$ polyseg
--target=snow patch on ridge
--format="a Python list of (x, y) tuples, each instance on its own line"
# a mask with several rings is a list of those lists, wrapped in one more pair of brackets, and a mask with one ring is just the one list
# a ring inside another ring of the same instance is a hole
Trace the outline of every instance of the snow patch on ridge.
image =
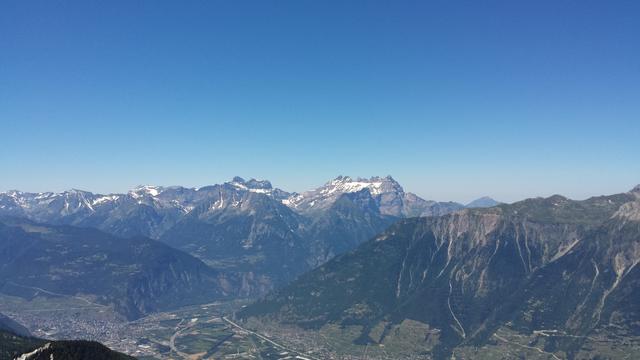
[(157, 196), (164, 191), (163, 187), (148, 185), (142, 185), (144, 186), (140, 186), (129, 192), (134, 198), (140, 197), (141, 196), (148, 195), (152, 197), (156, 197)]

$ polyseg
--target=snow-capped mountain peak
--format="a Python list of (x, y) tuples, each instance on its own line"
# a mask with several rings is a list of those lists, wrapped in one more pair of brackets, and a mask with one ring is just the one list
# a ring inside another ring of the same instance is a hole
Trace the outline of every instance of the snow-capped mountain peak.
[(130, 193), (129, 194), (133, 196), (134, 198), (142, 196), (148, 196), (155, 197), (157, 196), (164, 191), (164, 188), (159, 186), (147, 185), (141, 185), (128, 192)]
[(288, 198), (283, 201), (284, 204), (301, 211), (308, 211), (321, 210), (327, 208), (333, 204), (342, 194), (359, 192), (366, 189), (372, 197), (379, 198), (390, 193), (400, 197), (404, 196), (404, 191), (400, 185), (390, 176), (384, 177), (358, 178), (354, 179), (348, 176), (339, 176), (316, 189), (299, 194), (293, 194)]
[(344, 193), (358, 192), (364, 189), (368, 189), (372, 195), (380, 194), (385, 180), (378, 177), (374, 177), (367, 179), (359, 178), (355, 180), (348, 176), (340, 176), (325, 184), (325, 185), (321, 190), (321, 194)]
[(93, 198), (92, 205), (94, 206), (106, 203), (117, 201), (120, 197), (120, 195), (116, 195), (112, 194), (111, 195), (99, 196), (94, 199)]
[(280, 201), (284, 201), (284, 200), (289, 198), (292, 194), (277, 188), (274, 188), (271, 183), (267, 180), (259, 180), (252, 178), (248, 180), (244, 180), (243, 178), (236, 176), (229, 182), (225, 183), (225, 185), (229, 185), (240, 191), (248, 191), (253, 193), (257, 193), (264, 194)]
[[(70, 190), (58, 193), (50, 192), (31, 193), (14, 190), (0, 193), (0, 215), (25, 217), (38, 222), (61, 224), (88, 224), (109, 230), (121, 235), (129, 236), (133, 233), (156, 237), (185, 215), (200, 207), (213, 206), (213, 210), (241, 206), (251, 209), (254, 204), (269, 204), (269, 198), (285, 205), (301, 215), (309, 215), (329, 209), (344, 195), (349, 195), (345, 201), (359, 201), (363, 204), (372, 205), (380, 215), (398, 217), (438, 215), (462, 208), (458, 203), (439, 203), (424, 200), (416, 195), (404, 192), (403, 188), (391, 177), (352, 178), (347, 176), (339, 176), (316, 189), (300, 193), (290, 193), (274, 187), (269, 181), (236, 177), (222, 184), (193, 188), (174, 186), (167, 187), (148, 185), (139, 186), (125, 193), (97, 194), (80, 190)], [(128, 221), (140, 227), (127, 227)]]
[(227, 183), (241, 190), (246, 190), (254, 192), (266, 193), (271, 192), (273, 188), (270, 182), (266, 180), (257, 180), (253, 178), (247, 181), (240, 177), (237, 176)]
[(339, 176), (316, 189), (299, 194), (295, 193), (282, 201), (286, 205), (301, 213), (321, 211), (329, 208), (344, 194), (360, 192), (366, 190), (375, 202), (381, 214), (399, 217), (421, 216), (438, 215), (463, 208), (463, 205), (455, 203), (441, 203), (425, 200), (412, 193), (406, 193), (400, 184), (390, 176), (383, 177), (377, 176), (369, 178), (358, 178), (354, 179), (348, 176)]

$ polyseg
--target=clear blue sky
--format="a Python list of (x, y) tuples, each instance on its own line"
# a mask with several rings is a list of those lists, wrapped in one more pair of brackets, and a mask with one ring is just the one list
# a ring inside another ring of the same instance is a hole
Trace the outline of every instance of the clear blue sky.
[(485, 194), (506, 201), (558, 192), (574, 198), (625, 191), (640, 181), (640, 7), (639, 1), (251, 1), (5, 1), (0, 2), (0, 85), (1, 161), (0, 190), (57, 191), (75, 187), (100, 192), (120, 192), (139, 184), (200, 186), (225, 181), (235, 175), (270, 179), (276, 186), (300, 192), (341, 174), (354, 176), (393, 175), (405, 188), (429, 199), (466, 201)]

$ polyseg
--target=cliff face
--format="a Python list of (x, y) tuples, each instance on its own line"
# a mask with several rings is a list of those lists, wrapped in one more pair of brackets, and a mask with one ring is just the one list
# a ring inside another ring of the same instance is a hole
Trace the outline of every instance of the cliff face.
[[(582, 336), (614, 320), (634, 332), (639, 305), (633, 299), (637, 292), (640, 231), (636, 217), (638, 201), (633, 193), (576, 201), (556, 196), (485, 209), (469, 209), (441, 217), (403, 220), (352, 252), (337, 258), (305, 275), (288, 287), (244, 310), (239, 316), (263, 318), (315, 328), (331, 323), (363, 325), (360, 341), (381, 341), (370, 331), (382, 322), (400, 323), (405, 319), (420, 321), (438, 332), (439, 340), (432, 350), (435, 357), (446, 357), (457, 345), (482, 344), (502, 325), (510, 323), (529, 333), (535, 330), (552, 329)], [(580, 338), (551, 344), (571, 353), (581, 346)]]

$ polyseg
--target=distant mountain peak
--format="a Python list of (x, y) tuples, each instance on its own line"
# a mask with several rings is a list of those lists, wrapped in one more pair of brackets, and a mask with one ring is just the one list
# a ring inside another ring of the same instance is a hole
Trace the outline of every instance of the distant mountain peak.
[(140, 185), (135, 188), (128, 193), (133, 194), (135, 198), (136, 197), (135, 195), (141, 196), (148, 195), (152, 197), (158, 196), (163, 190), (164, 192), (164, 188), (160, 186), (148, 185)]
[(245, 180), (241, 177), (235, 176), (229, 184), (235, 185), (238, 187), (245, 187), (249, 189), (273, 189), (272, 184), (267, 180), (258, 180), (254, 178), (250, 178), (249, 180)]
[(22, 192), (18, 190), (9, 190), (3, 193), (12, 198), (15, 198), (23, 194), (22, 193)]
[(399, 217), (436, 215), (450, 212), (465, 207), (461, 204), (447, 203), (439, 203), (425, 200), (412, 193), (406, 193), (400, 184), (389, 175), (383, 177), (375, 176), (368, 178), (353, 178), (348, 176), (340, 175), (317, 189), (307, 191), (301, 194), (293, 194), (282, 203), (301, 212), (313, 212), (325, 210), (332, 206), (342, 195), (364, 191), (368, 192), (375, 201), (381, 214)]
[(236, 176), (230, 181), (233, 183), (240, 183), (244, 184), (245, 182), (245, 181), (242, 177), (238, 176)]
[(635, 193), (640, 194), (640, 184), (638, 184), (638, 185), (634, 187), (631, 191), (633, 193)]
[(247, 180), (243, 179), (242, 177), (236, 176), (231, 181), (226, 183), (226, 184), (230, 185), (239, 190), (243, 190), (256, 193), (261, 193), (270, 195), (275, 192), (280, 193), (284, 193), (278, 189), (274, 189), (270, 181), (266, 180), (258, 180), (254, 178)]
[[(88, 194), (91, 192), (87, 191), (73, 188), (72, 189), (65, 191), (64, 192), (64, 193), (71, 194)], [(41, 194), (40, 192), (39, 194)]]
[(484, 196), (472, 201), (465, 206), (465, 207), (470, 208), (477, 208), (492, 207), (497, 205), (501, 203), (488, 196)]
[(349, 176), (343, 176), (341, 175), (328, 182), (320, 189), (322, 193), (332, 193), (336, 192), (341, 193), (348, 193), (360, 191), (364, 189), (368, 189), (372, 195), (377, 195), (385, 192), (389, 192), (393, 191), (398, 192), (404, 192), (401, 186), (390, 176), (383, 177), (375, 176), (368, 178), (357, 177), (355, 180)]
[(385, 177), (377, 176), (373, 176), (369, 178), (358, 177), (354, 179), (350, 176), (340, 175), (325, 184), (337, 183), (354, 182), (396, 182), (391, 175), (383, 176)]

